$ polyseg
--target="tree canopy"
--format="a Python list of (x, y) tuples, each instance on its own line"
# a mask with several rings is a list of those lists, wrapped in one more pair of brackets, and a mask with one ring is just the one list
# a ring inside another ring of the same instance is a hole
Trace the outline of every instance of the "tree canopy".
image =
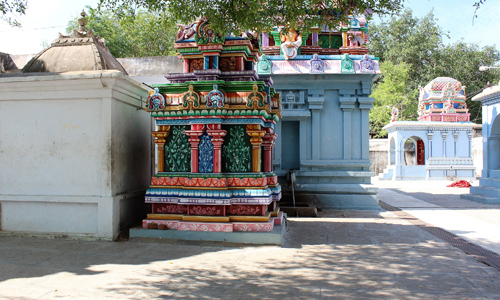
[(0, 13), (1, 11), (0, 20), (1, 20), (8, 23), (9, 25), (13, 26), (20, 27), (21, 25), (17, 19), (11, 17), (10, 15), (14, 15), (14, 13), (17, 13), (21, 15), (24, 14), (27, 8), (27, 0), (0, 0)]
[(333, 29), (338, 26), (340, 22), (347, 20), (349, 13), (367, 13), (390, 14), (399, 11), (402, 7), (403, 0), (310, 0), (306, 1), (286, 0), (207, 0), (203, 1), (193, 0), (178, 1), (160, 0), (100, 0), (99, 8), (111, 10), (118, 13), (142, 8), (153, 12), (170, 11), (174, 19), (184, 23), (189, 23), (201, 17), (208, 18), (214, 31), (239, 33), (248, 30), (262, 31), (269, 30), (276, 26), (287, 28), (302, 29), (322, 25), (326, 25)]
[[(106, 40), (106, 45), (114, 57), (133, 57), (162, 56), (175, 55), (174, 45), (176, 37), (177, 26), (167, 11), (157, 12), (148, 12), (143, 10), (133, 11), (125, 11), (119, 14), (109, 11), (100, 11), (87, 7), (88, 14), (87, 16), (88, 24), (86, 26)], [(78, 27), (76, 19), (70, 21), (66, 30), (67, 33)]]
[(467, 102), (472, 122), (481, 123), (481, 104), (470, 99), (488, 83), (497, 83), (500, 78), (500, 73), (494, 70), (483, 72), (479, 71), (479, 66), (483, 65), (490, 66), (499, 62), (499, 53), (494, 46), (479, 47), (478, 45), (467, 43), (462, 40), (450, 45), (445, 45), (442, 38), (447, 38), (447, 33), (442, 30), (432, 12), (421, 18), (414, 17), (411, 10), (405, 10), (400, 16), (391, 18), (386, 22), (379, 24), (370, 24), (370, 53), (380, 58), (380, 67), (383, 75), (374, 86), (372, 95), (375, 99), (374, 108), (370, 114), (370, 133), (376, 137), (383, 137), (387, 133), (381, 129), (390, 121), (390, 107), (395, 106), (400, 110), (400, 120), (417, 120), (418, 92), (418, 85), (424, 86), (436, 77), (452, 77), (462, 82), (466, 86)]

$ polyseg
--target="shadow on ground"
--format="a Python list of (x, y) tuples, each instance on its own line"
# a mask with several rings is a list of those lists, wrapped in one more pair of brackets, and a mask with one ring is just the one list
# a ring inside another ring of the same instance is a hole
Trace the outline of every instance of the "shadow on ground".
[(105, 297), (135, 299), (139, 298), (192, 299), (343, 299), (347, 298), (364, 299), (456, 299), (479, 298), (484, 299), (497, 297), (500, 289), (500, 272), (482, 264), (424, 231), (396, 217), (388, 212), (340, 211), (323, 211), (319, 218), (289, 218), (284, 247), (271, 246), (253, 247), (228, 247), (149, 243), (113, 243), (0, 237), (0, 298), (38, 299), (42, 296), (50, 298), (100, 298)]

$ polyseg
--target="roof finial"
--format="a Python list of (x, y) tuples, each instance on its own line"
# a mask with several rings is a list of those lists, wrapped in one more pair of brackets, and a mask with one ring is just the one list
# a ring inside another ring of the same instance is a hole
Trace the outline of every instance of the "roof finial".
[(79, 25), (79, 27), (78, 31), (83, 34), (84, 34), (87, 32), (87, 28), (85, 26), (88, 22), (85, 11), (82, 8), (82, 12), (79, 14), (82, 16), (78, 17), (77, 21)]

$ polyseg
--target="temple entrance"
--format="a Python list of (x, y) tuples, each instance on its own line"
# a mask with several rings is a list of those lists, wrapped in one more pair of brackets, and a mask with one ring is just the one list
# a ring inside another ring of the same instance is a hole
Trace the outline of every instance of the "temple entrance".
[(494, 154), (500, 153), (500, 117), (497, 115), (494, 120), (492, 125), (491, 130), (490, 136), (488, 140), (488, 154), (489, 152), (488, 160), (489, 170), (500, 170), (500, 157)]
[(418, 137), (414, 136), (407, 139), (404, 144), (404, 165), (425, 165), (425, 148), (423, 140)]
[(281, 137), (282, 141), (281, 160), (281, 170), (300, 170), (300, 154), (299, 150), (300, 140), (300, 125), (299, 121), (283, 121), (281, 125)]

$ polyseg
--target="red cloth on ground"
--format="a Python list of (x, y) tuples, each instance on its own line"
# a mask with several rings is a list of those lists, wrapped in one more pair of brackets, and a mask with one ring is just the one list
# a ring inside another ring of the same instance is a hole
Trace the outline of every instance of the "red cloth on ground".
[(446, 186), (448, 187), (469, 187), (471, 186), (470, 182), (469, 182), (465, 180), (460, 180), (456, 181), (449, 185)]

